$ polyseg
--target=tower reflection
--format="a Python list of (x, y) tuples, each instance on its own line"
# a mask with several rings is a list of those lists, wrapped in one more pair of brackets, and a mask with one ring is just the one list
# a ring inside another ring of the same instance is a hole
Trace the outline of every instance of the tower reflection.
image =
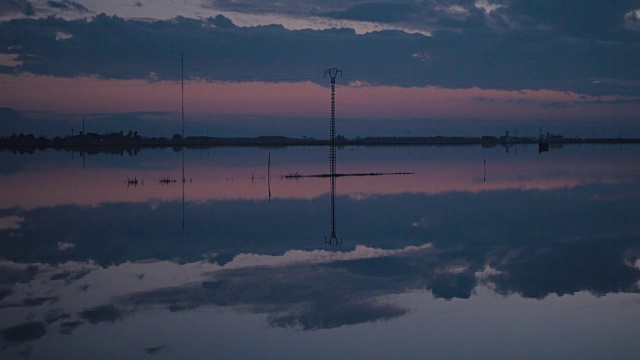
[(336, 246), (343, 243), (342, 238), (338, 239), (336, 233), (336, 224), (335, 220), (336, 210), (335, 202), (336, 184), (336, 179), (337, 175), (335, 171), (335, 145), (333, 144), (332, 155), (333, 153), (331, 171), (329, 175), (330, 179), (331, 197), (331, 234), (329, 239), (325, 238), (325, 243), (326, 243), (332, 246)]

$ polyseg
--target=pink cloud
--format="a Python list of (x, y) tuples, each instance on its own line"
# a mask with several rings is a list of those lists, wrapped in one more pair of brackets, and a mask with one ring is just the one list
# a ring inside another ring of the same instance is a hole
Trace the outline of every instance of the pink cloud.
[[(337, 86), (337, 113), (339, 117), (392, 119), (413, 118), (452, 119), (483, 119), (521, 121), (547, 119), (558, 119), (605, 120), (609, 119), (626, 120), (635, 119), (640, 110), (637, 98), (624, 98), (632, 101), (625, 103), (616, 103), (617, 97), (601, 97), (587, 96), (576, 93), (547, 90), (502, 91), (475, 88), (461, 89), (450, 89), (437, 87), (407, 88), (384, 86), (356, 86), (342, 85)], [(22, 110), (52, 111), (63, 113), (97, 113), (151, 111), (180, 111), (180, 84), (175, 82), (150, 82), (142, 80), (106, 80), (94, 78), (78, 78), (70, 79), (34, 76), (17, 76), (0, 76), (3, 86), (0, 90), (0, 101), (6, 106)], [(273, 83), (255, 82), (233, 83), (215, 83), (200, 81), (188, 81), (185, 85), (185, 106), (189, 115), (249, 115), (295, 117), (328, 117), (329, 89), (311, 82), (293, 83)]]

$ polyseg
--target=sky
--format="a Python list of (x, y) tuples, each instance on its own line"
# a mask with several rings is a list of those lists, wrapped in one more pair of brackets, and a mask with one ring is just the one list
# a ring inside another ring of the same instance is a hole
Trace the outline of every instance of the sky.
[(330, 83), (324, 71), (336, 67), (343, 71), (336, 81), (337, 133), (350, 137), (372, 135), (412, 136), (501, 134), (514, 130), (520, 135), (537, 135), (540, 129), (573, 137), (640, 136), (640, 0), (599, 1), (589, 0), (409, 0), (401, 1), (301, 0), (163, 0), (149, 1), (48, 0), (0, 0), (0, 106), (15, 109), (32, 119), (77, 121), (114, 118), (133, 124), (138, 120), (179, 122), (181, 118), (181, 77), (184, 68), (184, 106), (188, 132), (211, 130), (211, 135), (275, 135), (329, 137)]

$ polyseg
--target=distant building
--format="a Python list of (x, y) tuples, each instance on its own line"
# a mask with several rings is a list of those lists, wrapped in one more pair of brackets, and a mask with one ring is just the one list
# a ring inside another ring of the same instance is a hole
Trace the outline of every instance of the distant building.
[(505, 135), (499, 138), (500, 142), (507, 143), (511, 143), (513, 142), (513, 138), (510, 136), (509, 131), (506, 131)]
[(563, 135), (555, 134), (553, 134), (549, 132), (547, 132), (545, 140), (549, 142), (559, 142), (563, 141), (564, 138)]

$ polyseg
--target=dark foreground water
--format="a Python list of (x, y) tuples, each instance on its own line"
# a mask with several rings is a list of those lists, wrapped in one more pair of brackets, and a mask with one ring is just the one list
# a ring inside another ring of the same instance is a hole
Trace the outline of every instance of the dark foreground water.
[[(457, 147), (339, 148), (337, 166), (340, 174), (408, 172), (412, 175), (344, 176), (335, 179), (335, 224), (331, 222), (331, 179), (319, 177), (286, 178), (290, 175), (321, 175), (329, 172), (329, 148), (224, 148), (205, 150), (144, 150), (136, 156), (107, 154), (84, 155), (49, 151), (22, 156), (0, 151), (0, 358), (66, 359), (165, 358), (196, 359), (334, 358), (401, 359), (636, 359), (640, 354), (640, 146), (573, 146), (538, 154), (537, 145), (506, 148)], [(341, 245), (328, 245), (333, 226)]]

